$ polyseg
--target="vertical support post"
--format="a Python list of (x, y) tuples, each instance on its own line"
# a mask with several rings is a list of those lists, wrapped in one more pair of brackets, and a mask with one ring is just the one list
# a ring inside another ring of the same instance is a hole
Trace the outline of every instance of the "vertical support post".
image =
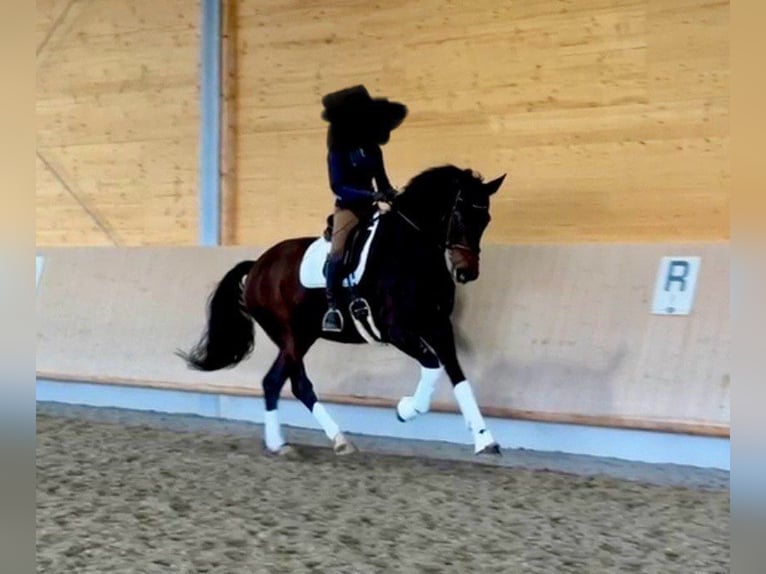
[(200, 189), (199, 240), (200, 244), (206, 246), (220, 245), (221, 235), (220, 223), (221, 199), (220, 186), (221, 114), (221, 0), (201, 0), (202, 9), (201, 18), (201, 42), (200, 109), (201, 114), (200, 135)]

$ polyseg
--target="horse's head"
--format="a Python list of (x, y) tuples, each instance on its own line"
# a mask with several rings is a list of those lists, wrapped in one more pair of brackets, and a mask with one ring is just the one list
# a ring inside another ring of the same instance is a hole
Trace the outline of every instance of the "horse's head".
[(490, 221), (490, 197), (497, 192), (505, 179), (505, 175), (486, 183), (476, 174), (469, 169), (461, 169), (452, 165), (448, 165), (430, 169), (414, 177), (395, 201), (400, 213), (406, 212), (410, 223), (431, 236), (432, 240), (447, 251), (453, 277), (460, 283), (467, 283), (478, 278), (482, 236)]
[(450, 212), (446, 238), (446, 246), (453, 276), (458, 283), (466, 283), (477, 280), (479, 275), (481, 244), (482, 237), (491, 219), (490, 212), (490, 197), (498, 191), (506, 176), (505, 174), (487, 183), (469, 170), (464, 170), (455, 185), (454, 203)]

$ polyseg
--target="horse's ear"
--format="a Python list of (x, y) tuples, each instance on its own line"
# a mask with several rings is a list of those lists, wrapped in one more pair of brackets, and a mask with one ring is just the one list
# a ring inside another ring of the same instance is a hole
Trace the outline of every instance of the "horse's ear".
[(486, 183), (483, 186), (488, 195), (492, 195), (498, 191), (504, 180), (507, 174), (503, 174), (503, 175), (496, 179)]

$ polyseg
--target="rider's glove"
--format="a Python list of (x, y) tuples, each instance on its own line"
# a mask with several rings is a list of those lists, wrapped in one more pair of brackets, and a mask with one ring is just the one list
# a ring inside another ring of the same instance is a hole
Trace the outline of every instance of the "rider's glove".
[(374, 194), (374, 202), (392, 202), (396, 195), (396, 191), (393, 187), (383, 191), (376, 191)]

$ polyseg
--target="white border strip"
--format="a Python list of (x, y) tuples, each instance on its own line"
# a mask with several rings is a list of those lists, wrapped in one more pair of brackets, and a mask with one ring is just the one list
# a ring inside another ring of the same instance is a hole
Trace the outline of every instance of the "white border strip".
[(45, 260), (44, 256), (36, 256), (36, 287), (39, 287), (40, 280), (44, 266)]
[[(730, 439), (648, 431), (492, 418), (486, 418), (495, 438), (505, 448), (587, 455), (650, 463), (684, 465), (730, 471)], [(263, 423), (264, 406), (261, 398), (115, 385), (70, 382), (36, 379), (37, 400), (41, 401), (181, 414)], [(327, 408), (345, 431), (356, 434), (415, 440), (431, 440), (470, 445), (471, 437), (461, 416), (449, 413), (430, 413), (407, 423), (398, 422), (393, 409), (326, 403)], [(286, 425), (319, 430), (317, 423), (301, 403), (286, 397), (280, 400), (280, 419)]]

